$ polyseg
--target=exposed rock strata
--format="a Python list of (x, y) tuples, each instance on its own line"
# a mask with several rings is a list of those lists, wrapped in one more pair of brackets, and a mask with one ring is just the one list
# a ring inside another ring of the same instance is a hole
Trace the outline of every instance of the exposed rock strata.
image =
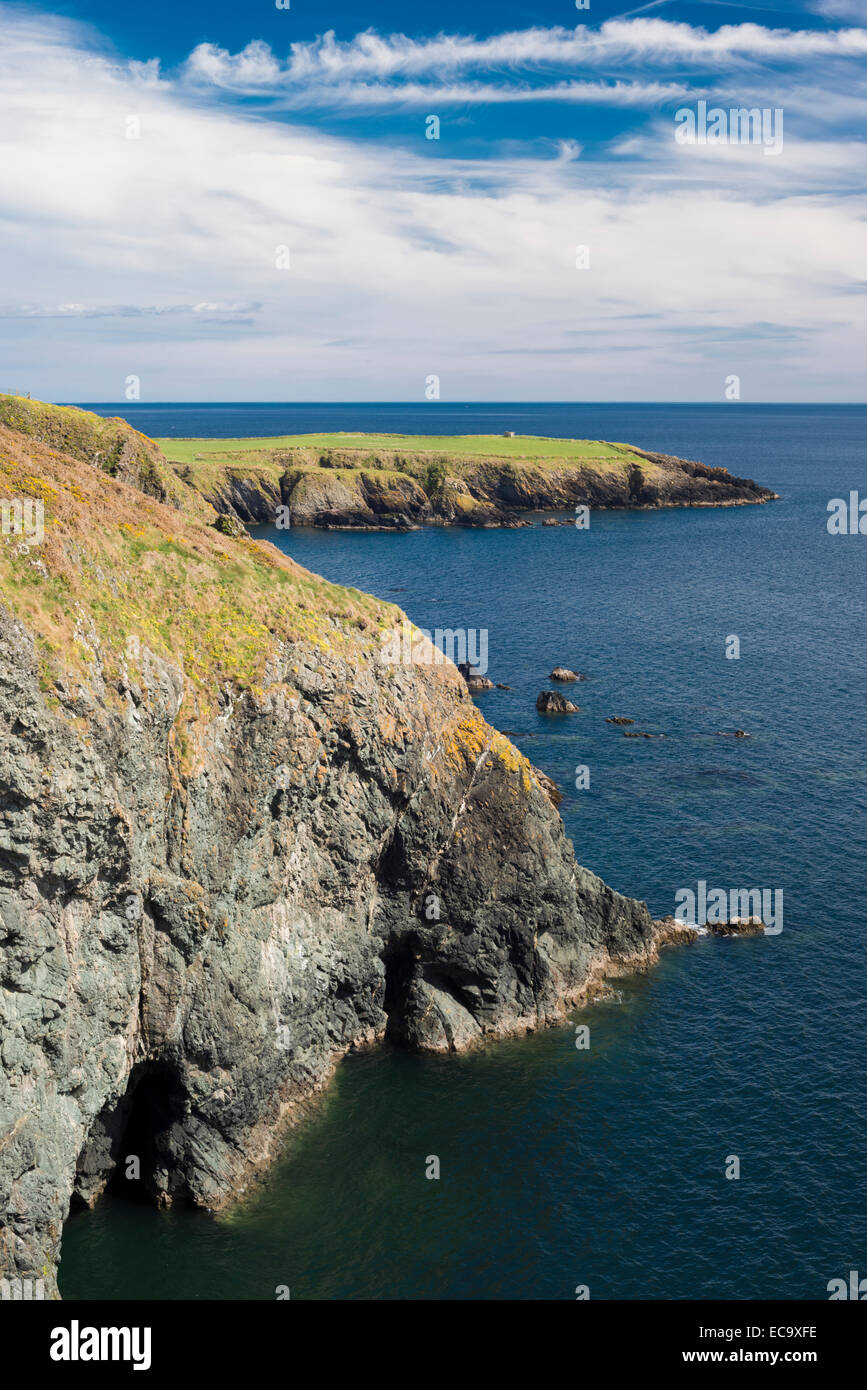
[[(532, 524), (520, 515), (524, 511), (573, 510), (578, 506), (607, 509), (760, 504), (777, 496), (771, 490), (722, 469), (626, 446), (609, 446), (623, 449), (624, 461), (615, 467), (568, 459), (539, 462), (499, 458), (456, 458), (445, 455), (439, 461), (445, 474), (429, 494), (422, 484), (426, 462), (423, 458), (353, 449), (331, 450), (317, 455), (307, 450), (273, 452), (274, 475), (269, 478), (260, 467), (231, 465), (199, 482), (179, 465), (178, 470), (220, 511), (233, 510), (246, 523), (274, 519), (278, 504), (288, 508), (291, 524), (332, 529), (407, 529), (421, 525), (484, 527), (517, 527)], [(552, 518), (542, 525), (562, 525)]]

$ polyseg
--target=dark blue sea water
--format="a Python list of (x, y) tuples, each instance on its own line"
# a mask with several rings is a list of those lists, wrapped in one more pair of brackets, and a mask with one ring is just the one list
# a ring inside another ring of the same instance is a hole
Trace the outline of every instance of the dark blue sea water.
[[(827, 534), (827, 501), (867, 487), (866, 407), (628, 406), (251, 406), (139, 407), (126, 412), (135, 426), (155, 435), (257, 435), (332, 429), (473, 433), (500, 431), (616, 439), (720, 465), (774, 487), (782, 500), (762, 507), (592, 514), (591, 527), (370, 534), (262, 531), (310, 569), (399, 603), (420, 626), (487, 628), (491, 677), (513, 687), (478, 697), (482, 711), (565, 790), (561, 812), (579, 860), (662, 915), (673, 910), (676, 890), (697, 885), (783, 889), (785, 925), (781, 935), (668, 950), (653, 975), (619, 983), (620, 997), (585, 1010), (592, 1047), (579, 1052), (567, 1027), (456, 1058), (419, 1058), (378, 1049), (346, 1060), (318, 1114), (293, 1135), (262, 1191), (230, 1214), (158, 1213), (110, 1200), (67, 1223), (60, 1282), (65, 1297), (271, 1298), (282, 1283), (298, 1298), (571, 1298), (580, 1283), (597, 1299), (826, 1298), (829, 1279), (867, 1266), (865, 1123), (867, 764), (864, 740), (867, 537)], [(557, 722), (536, 715), (535, 700), (555, 662), (589, 674), (574, 690), (582, 713)], [(626, 740), (607, 715), (628, 715), (666, 739)], [(439, 1154), (441, 1181), (425, 1180), (424, 1159)], [(590, 789), (575, 790), (575, 766), (590, 767)], [(725, 659), (726, 637), (740, 637), (740, 659)], [(740, 1158), (740, 1180), (724, 1176), (731, 1155)], [(718, 737), (740, 727), (750, 740)]]

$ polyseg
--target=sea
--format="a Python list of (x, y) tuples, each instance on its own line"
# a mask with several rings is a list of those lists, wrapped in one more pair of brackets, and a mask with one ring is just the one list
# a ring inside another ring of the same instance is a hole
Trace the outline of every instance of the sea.
[[(666, 950), (651, 974), (617, 981), (615, 993), (555, 1028), (458, 1056), (416, 1056), (381, 1047), (347, 1057), (315, 1113), (292, 1132), (267, 1179), (230, 1211), (155, 1210), (110, 1196), (66, 1221), (59, 1280), (63, 1297), (84, 1299), (561, 1300), (722, 1299), (828, 1299), (828, 1281), (867, 1268), (867, 1069), (863, 1060), (867, 1003), (867, 753), (865, 721), (867, 535), (829, 533), (829, 502), (867, 494), (866, 406), (425, 403), (421, 404), (111, 404), (95, 407), (155, 436), (258, 436), (325, 431), (519, 434), (616, 440), (720, 466), (774, 488), (781, 499), (759, 507), (592, 512), (589, 527), (358, 533), (253, 528), (314, 572), (397, 603), (420, 627), (487, 631), (489, 678), (508, 685), (476, 697), (482, 712), (563, 789), (561, 813), (578, 861), (663, 916), (689, 891), (760, 889), (783, 895), (782, 931), (745, 939), (700, 938), (694, 945)], [(558, 663), (588, 676), (569, 690), (581, 713), (557, 720), (537, 714), (534, 701)], [(627, 740), (612, 715), (666, 737)]]

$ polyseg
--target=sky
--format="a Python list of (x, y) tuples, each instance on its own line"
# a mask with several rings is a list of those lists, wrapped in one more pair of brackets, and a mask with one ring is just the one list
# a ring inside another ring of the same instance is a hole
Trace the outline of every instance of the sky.
[[(140, 5), (98, 0), (13, 4), (0, 2), (0, 388), (61, 401), (183, 401), (425, 401), (436, 377), (440, 400), (711, 401), (867, 401), (867, 143), (867, 0), (766, 0), (765, 4), (575, 1), (352, 5), (321, 0), (152, 0)], [(748, 140), (731, 111), (766, 113)]]

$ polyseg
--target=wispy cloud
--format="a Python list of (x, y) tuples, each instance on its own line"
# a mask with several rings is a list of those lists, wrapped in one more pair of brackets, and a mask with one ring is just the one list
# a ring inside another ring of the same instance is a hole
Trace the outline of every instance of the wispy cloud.
[[(552, 77), (513, 72), (518, 102), (528, 83), (538, 90), (583, 90), (603, 100), (614, 82), (622, 89), (608, 104), (630, 118), (629, 134), (580, 146), (565, 115), (562, 140), (500, 146), (462, 158), (457, 142), (429, 149), (416, 122), (412, 142), (381, 144), (360, 115), (345, 138), (234, 98), (232, 92), (150, 63), (126, 63), (88, 29), (0, 6), (7, 54), (0, 110), (0, 301), (6, 322), (0, 367), (6, 378), (56, 399), (117, 399), (130, 372), (140, 376), (143, 399), (421, 399), (427, 374), (441, 377), (443, 398), (712, 398), (729, 372), (743, 373), (745, 398), (863, 397), (864, 328), (853, 308), (864, 284), (865, 145), (810, 121), (787, 135), (783, 156), (771, 161), (750, 147), (690, 148), (676, 145), (672, 119), (653, 105), (660, 90), (680, 87), (678, 72), (655, 63), (622, 77), (602, 65)], [(470, 90), (510, 86), (504, 62), (488, 84), (471, 64), (438, 74), (416, 54), (398, 82)], [(304, 45), (304, 62), (374, 61), (387, 66), (410, 40), (388, 41), (365, 60), (365, 43)], [(833, 119), (833, 88), (840, 85), (816, 57), (790, 89), (827, 95)], [(589, 269), (576, 268), (576, 245), (590, 247)], [(381, 78), (368, 71), (347, 80), (376, 88)]]
[[(394, 109), (434, 109), (459, 105), (490, 105), (539, 103), (649, 109), (664, 103), (688, 98), (693, 91), (687, 83), (618, 81), (564, 81), (536, 86), (478, 82), (430, 83), (403, 82), (398, 85), (352, 82), (333, 86), (301, 84), (289, 91), (279, 90), (277, 104), (281, 109), (311, 112), (341, 108)], [(237, 94), (254, 95), (251, 90), (242, 91)]]
[(240, 317), (246, 319), (262, 310), (262, 304), (257, 302), (241, 304), (213, 302), (204, 302), (196, 304), (178, 304), (158, 306), (68, 303), (54, 305), (29, 303), (15, 304), (0, 304), (0, 319), (85, 319), (128, 318), (197, 317), (203, 320), (214, 318), (226, 321)]
[(282, 62), (263, 41), (254, 41), (235, 54), (207, 42), (196, 47), (185, 64), (184, 75), (191, 82), (206, 83), (249, 94), (273, 88), (313, 90), (323, 87), (426, 76), (439, 78), (470, 71), (534, 71), (541, 69), (643, 62), (716, 66), (733, 59), (763, 59), (777, 62), (815, 58), (867, 56), (867, 30), (856, 28), (835, 31), (774, 29), (751, 24), (727, 25), (714, 31), (652, 17), (605, 21), (597, 30), (581, 24), (574, 29), (537, 27), (481, 39), (451, 34), (417, 41), (402, 34), (382, 36), (371, 30), (348, 41), (338, 41), (332, 31), (312, 42), (292, 44), (289, 57)]
[(851, 21), (863, 25), (867, 22), (867, 7), (865, 7), (865, 0), (814, 0), (812, 7), (815, 12), (831, 20)]

